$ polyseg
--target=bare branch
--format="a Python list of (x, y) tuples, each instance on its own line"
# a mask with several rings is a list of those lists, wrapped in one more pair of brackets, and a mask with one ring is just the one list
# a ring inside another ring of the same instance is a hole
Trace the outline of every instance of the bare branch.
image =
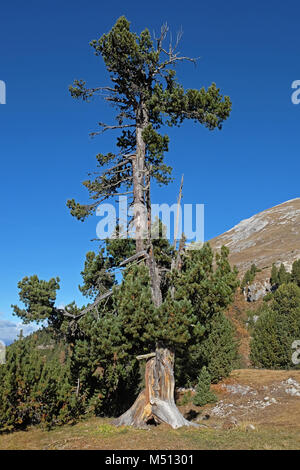
[(127, 158), (132, 160), (132, 159), (136, 157), (136, 153), (131, 153), (133, 154), (124, 154), (123, 157)]
[(128, 163), (130, 163), (130, 160), (127, 158), (126, 160), (122, 161), (110, 168), (106, 170), (101, 174), (104, 175), (108, 173), (113, 172), (115, 169), (121, 167), (119, 166), (124, 166)]
[[(111, 188), (112, 188), (121, 184), (126, 181), (129, 181), (133, 179), (133, 176), (128, 176), (130, 177), (126, 177), (114, 183), (112, 183), (105, 186), (104, 187), (103, 189), (105, 190)], [(107, 182), (109, 183), (109, 181)]]
[(98, 205), (102, 202), (106, 200), (111, 197), (116, 197), (122, 195), (134, 194), (133, 193), (133, 191), (127, 191), (125, 192), (121, 192), (109, 193), (103, 194), (103, 196), (102, 198), (97, 200), (94, 204), (88, 205), (83, 206), (89, 210), (92, 209)]
[[(165, 67), (174, 63), (178, 61), (182, 61), (186, 60), (191, 62), (195, 64), (198, 58), (194, 58), (186, 57), (185, 56), (179, 57), (177, 55), (175, 56), (174, 56), (164, 62), (158, 67), (154, 70), (153, 75), (161, 72)], [(167, 51), (163, 50), (168, 56), (169, 54)]]
[(170, 31), (166, 23), (161, 28), (161, 32), (160, 37), (156, 38), (157, 37), (153, 36), (157, 43), (157, 51), (159, 54), (162, 52), (167, 55), (168, 59), (161, 63), (157, 68), (152, 71), (152, 75), (160, 73), (163, 69), (169, 65), (175, 64), (178, 61), (182, 61), (186, 60), (194, 63), (195, 65), (198, 58), (192, 58), (185, 56), (179, 56), (176, 51), (181, 40), (183, 35), (182, 27), (176, 37), (176, 41), (174, 47), (172, 44), (172, 34), (170, 34), (169, 50), (167, 50), (163, 47), (163, 43), (166, 38), (167, 34)]
[(94, 309), (101, 301), (107, 298), (112, 295), (113, 291), (111, 290), (97, 297), (95, 301), (90, 305), (87, 307), (77, 315), (73, 315), (68, 312), (67, 310), (63, 309), (56, 309), (65, 316), (74, 319), (72, 320), (77, 320), (79, 319), (87, 313)]
[(132, 256), (126, 259), (119, 264), (120, 268), (121, 267), (127, 264), (132, 261), (141, 257), (145, 257), (149, 255), (148, 254), (147, 251), (143, 250), (144, 251), (139, 252)]
[(120, 193), (120, 192), (113, 194), (109, 195), (109, 197), (114, 197), (118, 196), (123, 195), (133, 194), (133, 191), (126, 191), (128, 192), (124, 192)]
[[(110, 172), (107, 174), (109, 174), (112, 173), (114, 175), (120, 174), (121, 173), (128, 172), (130, 169), (130, 167), (124, 167), (126, 168), (122, 168), (118, 170), (116, 169), (111, 172)], [(101, 175), (102, 175), (102, 176), (108, 172), (103, 172)]]
[(99, 122), (99, 127), (100, 125), (103, 129), (100, 131), (95, 131), (90, 133), (90, 136), (93, 137), (101, 134), (108, 130), (121, 129), (128, 128), (132, 128), (136, 126), (133, 124), (115, 125), (108, 125), (104, 123)]
[(181, 26), (181, 29), (177, 32), (176, 41), (176, 42), (173, 48), (173, 51), (174, 53), (177, 48), (182, 38), (183, 34), (183, 31)]
[(117, 90), (111, 87), (105, 86), (103, 87), (98, 87), (89, 89), (89, 91), (94, 92), (92, 93), (99, 91), (107, 91), (115, 93), (117, 93)]
[(91, 305), (86, 308), (78, 315), (77, 314), (77, 318), (79, 318), (81, 317), (92, 310), (103, 300), (111, 296), (113, 292), (112, 290), (111, 290), (97, 297), (95, 301)]
[(91, 198), (96, 199), (96, 202), (92, 204), (83, 204), (82, 206), (86, 211), (90, 211), (92, 210), (100, 204), (111, 197), (114, 197), (126, 195), (133, 194), (133, 190), (131, 191), (110, 193), (102, 194), (102, 196), (100, 199), (98, 194), (98, 196), (94, 196)]
[(153, 353), (150, 353), (142, 355), (136, 356), (137, 361), (138, 360), (141, 360), (146, 359), (146, 360), (151, 358), (156, 357), (156, 353), (155, 352), (151, 352)]
[(70, 314), (67, 310), (63, 309), (56, 309), (56, 311), (62, 314), (67, 317), (74, 319), (76, 318), (76, 316), (72, 314)]
[(155, 32), (154, 35), (154, 39), (156, 40), (157, 44), (157, 51), (160, 52), (161, 50), (162, 44), (166, 37), (169, 30), (167, 23), (164, 23), (161, 27), (161, 32), (159, 38), (155, 37)]

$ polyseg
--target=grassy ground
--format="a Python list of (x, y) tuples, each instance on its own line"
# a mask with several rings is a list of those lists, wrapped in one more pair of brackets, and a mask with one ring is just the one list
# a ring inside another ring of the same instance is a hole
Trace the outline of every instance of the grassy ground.
[(111, 450), (126, 449), (130, 450), (135, 449), (161, 449), (166, 450), (193, 449), (248, 449), (252, 450), (257, 449), (300, 449), (300, 438), (299, 429), (290, 429), (258, 426), (255, 431), (248, 431), (245, 423), (235, 429), (221, 430), (210, 428), (193, 429), (185, 428), (173, 430), (164, 425), (152, 429), (148, 431), (125, 428), (116, 428), (110, 425), (108, 420), (98, 419), (92, 419), (70, 427), (65, 427), (47, 432), (37, 428), (31, 429), (26, 432), (19, 432), (1, 437), (0, 444), (0, 450), (19, 449), (96, 449)]
[[(291, 377), (300, 383), (300, 371), (292, 373), (287, 371), (238, 370), (232, 373), (230, 378), (224, 381), (225, 385), (231, 384), (249, 385), (255, 392), (255, 401), (272, 391), (272, 396), (276, 396), (276, 404), (269, 406), (264, 409), (246, 408), (245, 404), (249, 403), (249, 397), (228, 393), (221, 384), (214, 388), (223, 403), (233, 405), (234, 412), (234, 426), (231, 420), (233, 416), (215, 417), (211, 412), (213, 405), (207, 406), (201, 409), (189, 404), (181, 407), (181, 411), (186, 414), (193, 411), (199, 422), (207, 427), (196, 428), (183, 428), (174, 430), (165, 425), (152, 427), (148, 430), (140, 430), (127, 427), (121, 427), (117, 428), (111, 425), (109, 419), (94, 418), (80, 422), (73, 426), (66, 426), (47, 431), (34, 427), (24, 432), (18, 432), (0, 436), (0, 449), (101, 449), (105, 450), (132, 449), (166, 450), (223, 449), (300, 449), (300, 397), (284, 396), (277, 390), (276, 386)], [(209, 419), (202, 420), (202, 416)]]

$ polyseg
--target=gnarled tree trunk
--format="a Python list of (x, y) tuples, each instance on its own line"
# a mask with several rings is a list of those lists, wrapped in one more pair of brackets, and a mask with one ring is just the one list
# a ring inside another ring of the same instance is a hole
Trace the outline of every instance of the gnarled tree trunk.
[[(174, 396), (175, 383), (174, 374), (174, 353), (159, 344), (156, 349), (154, 357), (150, 354), (147, 359), (145, 371), (145, 389), (140, 393), (132, 407), (114, 421), (114, 425), (132, 425), (138, 427), (144, 427), (151, 422), (168, 424), (175, 428), (183, 426), (198, 426), (184, 418), (176, 406)], [(155, 307), (159, 307), (162, 302), (162, 297), (159, 271), (154, 256), (151, 238), (151, 211), (150, 188), (150, 174), (148, 168), (148, 178), (145, 163), (146, 146), (142, 134), (149, 121), (145, 107), (141, 101), (136, 114), (137, 119), (136, 134), (136, 155), (132, 162), (133, 178), (134, 219), (136, 242), (136, 252), (140, 253), (147, 248), (148, 255), (146, 259), (150, 277), (152, 300)]]
[(174, 398), (174, 393), (175, 383), (173, 370), (174, 368), (174, 354), (168, 348), (157, 347), (155, 356), (148, 359), (146, 364), (145, 377), (145, 389), (140, 393), (132, 407), (113, 422), (116, 426), (127, 425), (132, 425), (136, 427), (143, 428), (152, 423), (167, 423), (175, 429), (184, 426), (198, 426), (195, 424), (185, 419), (176, 406)]

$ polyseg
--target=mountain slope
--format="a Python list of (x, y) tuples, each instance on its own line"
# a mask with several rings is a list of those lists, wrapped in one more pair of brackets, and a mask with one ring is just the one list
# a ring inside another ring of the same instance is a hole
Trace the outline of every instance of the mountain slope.
[(214, 250), (219, 250), (223, 244), (230, 249), (230, 263), (237, 266), (241, 275), (245, 273), (250, 267), (252, 263), (264, 271), (263, 277), (267, 278), (271, 269), (272, 263), (280, 264), (282, 262), (289, 271), (295, 260), (300, 258), (300, 198), (296, 198), (288, 201), (259, 213), (248, 219), (242, 221), (230, 230), (209, 241)]
[(249, 368), (250, 336), (249, 330), (244, 326), (248, 319), (248, 312), (258, 306), (255, 302), (261, 302), (263, 298), (271, 289), (270, 278), (272, 262), (279, 266), (282, 262), (289, 272), (294, 261), (300, 258), (300, 198), (296, 198), (261, 212), (247, 219), (242, 221), (230, 230), (211, 240), (210, 243), (214, 251), (218, 251), (223, 244), (230, 249), (229, 260), (231, 265), (237, 265), (240, 279), (250, 267), (254, 263), (261, 271), (257, 273), (253, 282), (243, 290), (243, 294), (238, 288), (233, 304), (226, 313), (234, 324), (240, 345), (239, 351), (244, 365)]

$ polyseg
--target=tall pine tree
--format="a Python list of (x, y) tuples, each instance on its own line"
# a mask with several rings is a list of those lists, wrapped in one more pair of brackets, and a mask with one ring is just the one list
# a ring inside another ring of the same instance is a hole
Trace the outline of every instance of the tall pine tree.
[[(151, 239), (151, 184), (153, 180), (162, 185), (169, 184), (172, 170), (164, 161), (164, 154), (168, 149), (169, 137), (158, 132), (164, 126), (179, 126), (186, 118), (203, 125), (210, 130), (221, 129), (231, 110), (230, 97), (223, 97), (214, 83), (206, 89), (186, 89), (177, 81), (175, 66), (178, 62), (195, 60), (177, 53), (180, 34), (175, 44), (165, 47), (168, 28), (164, 25), (158, 38), (152, 38), (147, 28), (139, 35), (130, 31), (130, 24), (125, 17), (120, 17), (109, 33), (90, 43), (96, 55), (103, 58), (111, 79), (110, 86), (87, 87), (84, 81), (76, 80), (70, 88), (72, 97), (86, 101), (99, 94), (117, 110), (114, 123), (101, 123), (95, 134), (117, 129), (121, 133), (116, 139), (116, 151), (97, 155), (97, 166), (103, 170), (83, 183), (88, 190), (91, 201), (87, 204), (81, 204), (72, 199), (67, 202), (72, 214), (81, 221), (94, 212), (100, 203), (122, 194), (130, 194), (133, 210), (133, 224), (135, 231), (135, 248), (129, 240), (111, 240), (107, 242), (105, 258), (101, 252), (97, 255), (88, 253), (83, 273), (84, 283), (80, 291), (94, 299), (93, 303), (80, 311), (74, 305), (64, 309), (56, 309), (53, 304), (58, 281), (52, 280), (48, 283), (31, 278), (20, 285), (25, 301), (25, 311), (15, 307), (15, 312), (24, 317), (50, 316), (60, 328), (65, 328), (65, 319), (70, 319), (69, 332), (77, 337), (78, 352), (81, 344), (82, 354), (88, 356), (90, 347), (78, 329), (78, 321), (86, 322), (94, 312), (104, 323), (109, 340), (115, 335), (117, 348), (111, 356), (112, 349), (108, 348), (106, 358), (111, 364), (108, 381), (112, 388), (120, 358), (123, 370), (136, 371), (129, 359), (129, 351), (135, 354), (149, 351), (146, 357), (145, 387), (134, 404), (115, 424), (143, 425), (151, 419), (171, 424), (174, 428), (191, 424), (179, 413), (174, 400), (174, 371), (175, 349), (180, 349), (196, 335), (209, 334), (208, 329), (201, 323), (221, 313), (230, 300), (236, 281), (236, 273), (231, 273), (225, 251), (219, 259), (213, 279), (205, 279), (206, 271), (200, 265), (202, 256), (212, 276), (212, 254), (204, 250), (208, 256), (198, 253), (194, 261), (187, 261), (189, 268), (180, 275), (180, 269), (183, 265), (183, 242), (175, 252), (161, 239), (157, 242)], [(120, 289), (116, 291), (114, 278), (109, 274), (120, 262), (129, 264), (134, 259), (138, 267), (129, 266)], [(88, 380), (79, 364), (74, 373), (80, 383)], [(35, 293), (49, 294), (39, 309)], [(99, 377), (104, 366), (93, 363)], [(196, 279), (202, 278), (200, 288), (196, 287)], [(194, 276), (195, 280), (190, 286), (188, 279)], [(209, 288), (210, 296), (205, 293), (205, 287)], [(107, 307), (110, 313), (102, 315)], [(138, 343), (141, 351), (135, 349)], [(200, 302), (201, 294), (205, 300)], [(105, 302), (103, 309), (99, 304)]]
[[(133, 212), (137, 256), (144, 256), (149, 272), (153, 308), (157, 309), (157, 317), (164, 318), (164, 314), (161, 274), (155, 258), (150, 232), (151, 210), (150, 182), (153, 178), (160, 184), (167, 184), (170, 180), (171, 168), (164, 163), (164, 152), (168, 150), (169, 137), (158, 132), (163, 125), (178, 126), (186, 119), (190, 119), (210, 129), (221, 128), (223, 123), (229, 116), (231, 109), (230, 98), (222, 96), (214, 83), (207, 89), (185, 89), (177, 80), (174, 66), (180, 61), (195, 61), (188, 57), (179, 55), (177, 49), (180, 39), (179, 35), (175, 44), (167, 49), (164, 44), (168, 30), (167, 26), (162, 27), (160, 37), (152, 39), (147, 28), (138, 35), (130, 31), (130, 24), (125, 17), (120, 17), (109, 33), (90, 43), (97, 56), (102, 56), (111, 79), (112, 86), (87, 87), (85, 82), (76, 80), (70, 90), (73, 97), (87, 100), (100, 93), (106, 93), (105, 99), (117, 109), (116, 122), (112, 124), (100, 123), (100, 133), (112, 129), (120, 129), (121, 133), (116, 141), (118, 152), (112, 152), (106, 155), (101, 154), (97, 156), (98, 166), (104, 167), (102, 174), (84, 182), (92, 200), (90, 204), (83, 205), (71, 200), (67, 202), (72, 214), (81, 220), (95, 211), (97, 206), (103, 201), (124, 192), (132, 194)], [(150, 417), (167, 422), (176, 427), (186, 423), (177, 410), (174, 401), (174, 348), (167, 345), (167, 337), (161, 334), (156, 343), (155, 359), (147, 361), (147, 388), (142, 405), (137, 401), (135, 405), (127, 414), (120, 418), (119, 423), (136, 424)], [(170, 309), (184, 308), (174, 301), (170, 292), (169, 302), (174, 304)], [(176, 302), (185, 302), (184, 297)]]

